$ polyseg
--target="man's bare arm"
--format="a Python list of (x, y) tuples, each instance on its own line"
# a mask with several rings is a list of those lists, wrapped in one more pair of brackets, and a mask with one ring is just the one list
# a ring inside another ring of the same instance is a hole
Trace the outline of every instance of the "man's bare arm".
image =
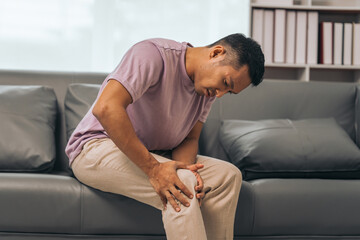
[(203, 125), (203, 123), (199, 121), (198, 121), (188, 135), (183, 141), (180, 145), (173, 150), (172, 155), (173, 160), (179, 161), (183, 162), (187, 164), (193, 164), (196, 162), (196, 158), (198, 151), (198, 143)]
[(192, 164), (188, 169), (192, 171), (195, 175), (197, 179), (197, 185), (194, 190), (197, 192), (196, 197), (199, 201), (201, 207), (201, 202), (205, 195), (203, 188), (204, 184), (202, 179), (198, 171), (200, 169), (205, 167), (201, 164), (196, 163), (196, 161), (198, 150), (198, 144), (203, 124), (202, 122), (198, 121), (188, 135), (184, 140), (178, 147), (173, 150), (172, 155), (172, 160), (183, 162), (187, 164)]
[(187, 168), (186, 164), (175, 161), (164, 163), (159, 163), (149, 152), (136, 135), (133, 127), (126, 110), (127, 106), (133, 102), (131, 96), (121, 83), (115, 80), (110, 80), (101, 94), (94, 107), (92, 112), (104, 128), (108, 135), (120, 150), (141, 169), (144, 171), (149, 178), (150, 182), (160, 197), (164, 205), (169, 201), (176, 211), (181, 211), (174, 198), (180, 201), (183, 205), (188, 206), (189, 204), (185, 197), (177, 190), (180, 189), (189, 199), (193, 197), (191, 193), (181, 181), (176, 174), (176, 170), (180, 168)]

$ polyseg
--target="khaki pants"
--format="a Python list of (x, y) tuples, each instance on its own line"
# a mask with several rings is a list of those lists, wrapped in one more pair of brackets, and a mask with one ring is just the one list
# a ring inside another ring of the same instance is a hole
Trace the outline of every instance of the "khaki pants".
[[(162, 211), (164, 227), (166, 232), (167, 239), (171, 240), (192, 239), (190, 240), (221, 239), (233, 239), (233, 232), (235, 213), (242, 180), (241, 173), (236, 167), (227, 162), (204, 156), (198, 156), (197, 162), (204, 164), (204, 168), (199, 170), (199, 172), (204, 182), (204, 190), (206, 194), (200, 209), (197, 198), (189, 199), (190, 207), (181, 206), (181, 212), (176, 212), (168, 202), (167, 210), (163, 210), (162, 202), (150, 183), (145, 173), (139, 168), (123, 153), (116, 146), (109, 138), (91, 140), (85, 144), (82, 151), (76, 158), (71, 166), (74, 173), (78, 180), (87, 185), (100, 190), (123, 195), (137, 200), (152, 206)], [(190, 170), (180, 169), (177, 172), (180, 179), (196, 196), (194, 188), (198, 182), (194, 175)], [(165, 162), (170, 159), (152, 153), (155, 158), (160, 162)]]

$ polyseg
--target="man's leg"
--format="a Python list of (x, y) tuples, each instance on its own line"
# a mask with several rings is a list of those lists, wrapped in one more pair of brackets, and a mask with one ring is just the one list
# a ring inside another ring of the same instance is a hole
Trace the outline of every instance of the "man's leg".
[[(74, 173), (78, 180), (89, 186), (106, 192), (110, 192), (123, 195), (137, 200), (152, 206), (163, 211), (163, 217), (164, 227), (167, 235), (167, 239), (172, 240), (187, 239), (206, 240), (206, 235), (203, 221), (196, 197), (190, 200), (190, 207), (185, 207), (181, 205), (181, 212), (176, 212), (168, 202), (167, 206), (167, 210), (163, 210), (163, 205), (158, 195), (153, 188), (144, 172), (139, 168), (123, 153), (122, 153), (109, 138), (92, 140), (85, 144), (82, 151), (74, 161), (71, 166)], [(193, 173), (189, 170), (179, 169), (177, 172), (180, 179), (195, 196), (195, 188), (197, 181)], [(169, 159), (153, 154), (154, 158), (161, 162), (171, 161)]]
[(198, 159), (197, 162), (204, 164), (204, 168), (199, 170), (199, 172), (204, 182), (204, 186), (205, 196), (202, 203), (201, 209), (207, 235), (209, 240), (212, 239), (217, 239), (228, 240), (233, 239), (233, 234), (235, 215), (238, 199), (242, 181), (242, 175), (238, 168), (231, 163), (204, 156), (198, 155)]

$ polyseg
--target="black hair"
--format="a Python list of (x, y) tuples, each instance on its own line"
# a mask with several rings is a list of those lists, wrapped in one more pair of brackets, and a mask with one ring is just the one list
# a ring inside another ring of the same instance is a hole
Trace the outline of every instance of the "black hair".
[[(216, 45), (223, 45), (228, 54), (226, 55), (230, 57), (224, 59), (225, 63), (230, 65), (237, 69), (247, 64), (249, 68), (249, 75), (251, 79), (252, 85), (256, 86), (261, 83), (263, 79), (264, 69), (264, 55), (259, 44), (257, 42), (250, 38), (245, 37), (243, 34), (238, 33), (227, 36), (206, 47), (212, 47)], [(236, 61), (233, 61), (235, 57)]]

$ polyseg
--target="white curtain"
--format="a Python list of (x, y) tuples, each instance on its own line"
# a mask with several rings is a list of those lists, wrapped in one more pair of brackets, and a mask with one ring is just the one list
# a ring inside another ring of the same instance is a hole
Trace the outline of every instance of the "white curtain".
[(149, 38), (160, 37), (189, 42), (196, 46), (201, 46), (209, 44), (231, 33), (239, 32), (249, 35), (249, 0), (0, 0), (0, 69), (23, 70), (59, 71), (84, 72), (109, 72), (116, 66), (128, 48), (137, 42)]

